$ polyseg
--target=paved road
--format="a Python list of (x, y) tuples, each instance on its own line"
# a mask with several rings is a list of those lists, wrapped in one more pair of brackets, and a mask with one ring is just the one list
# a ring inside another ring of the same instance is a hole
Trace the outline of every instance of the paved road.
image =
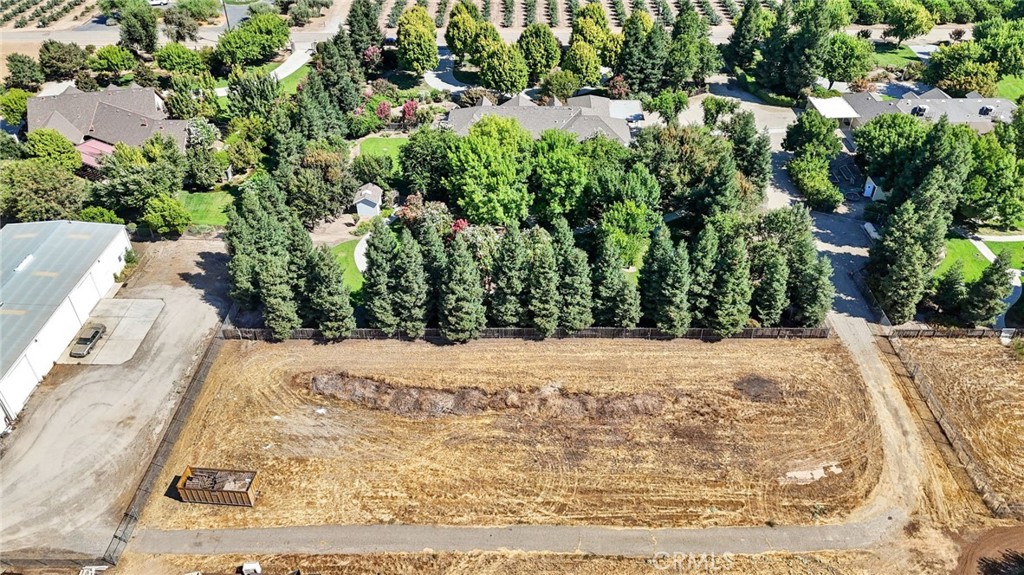
[(117, 296), (130, 298), (161, 299), (166, 305), (133, 358), (122, 365), (86, 366), (58, 366), (33, 395), (14, 431), (4, 441), (6, 448), (0, 460), (0, 551), (6, 557), (72, 555), (95, 557), (102, 556), (176, 404), (190, 365), (195, 361), (202, 342), (217, 322), (219, 307), (226, 305), (226, 256), (222, 241), (181, 240), (148, 244), (145, 259), (159, 265), (144, 267)]

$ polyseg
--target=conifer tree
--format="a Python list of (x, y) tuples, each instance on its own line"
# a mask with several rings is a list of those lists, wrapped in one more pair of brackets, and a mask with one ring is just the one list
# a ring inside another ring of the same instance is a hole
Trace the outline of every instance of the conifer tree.
[(352, 4), (346, 19), (352, 50), (357, 57), (362, 57), (365, 51), (372, 46), (380, 46), (383, 42), (383, 34), (378, 24), (379, 4), (373, 0), (353, 0)]
[(778, 89), (785, 82), (785, 66), (791, 42), (792, 33), (791, 33), (793, 9), (791, 0), (784, 0), (775, 8), (775, 21), (762, 49), (762, 60), (758, 63), (755, 75), (759, 84), (770, 89)]
[(662, 305), (658, 311), (656, 324), (659, 329), (674, 336), (679, 337), (685, 335), (691, 323), (691, 318), (689, 298), (690, 284), (690, 267), (688, 250), (686, 244), (681, 240), (672, 253), (672, 257), (668, 264), (662, 283), (661, 297)]
[(660, 225), (652, 233), (649, 247), (644, 257), (643, 265), (639, 274), (639, 287), (643, 317), (650, 325), (654, 325), (658, 320), (659, 312), (664, 305), (663, 297), (663, 287), (674, 257), (674, 249), (666, 226)]
[(398, 319), (394, 311), (394, 287), (392, 268), (397, 247), (397, 243), (393, 233), (381, 217), (372, 221), (370, 235), (367, 241), (366, 258), (367, 263), (362, 290), (364, 305), (370, 327), (380, 329), (391, 335), (395, 331)]
[(949, 269), (936, 280), (933, 301), (942, 311), (947, 316), (956, 318), (960, 316), (962, 308), (967, 296), (967, 287), (964, 275), (964, 265), (962, 260), (957, 259)]
[(424, 225), (419, 227), (418, 239), (421, 249), (427, 281), (427, 287), (426, 312), (425, 319), (428, 325), (436, 324), (438, 317), (441, 298), (441, 288), (443, 283), (447, 258), (443, 242), (435, 226), (431, 225)]
[(556, 259), (561, 266), (576, 247), (573, 233), (567, 221), (564, 217), (559, 217), (554, 219), (551, 233)]
[(538, 229), (534, 239), (529, 264), (529, 272), (526, 283), (526, 307), (531, 325), (544, 337), (552, 336), (558, 326), (560, 305), (559, 289), (559, 279), (555, 255), (550, 235), (542, 229)]
[(745, 325), (750, 315), (750, 302), (752, 290), (750, 279), (750, 272), (745, 240), (740, 236), (726, 244), (715, 266), (714, 292), (707, 314), (707, 325), (719, 336), (726, 337), (739, 332)]
[(452, 242), (446, 268), (445, 279), (442, 286), (442, 297), (439, 322), (442, 335), (450, 341), (460, 343), (475, 339), (486, 325), (486, 318), (479, 272), (464, 238), (461, 234), (456, 236)]
[(707, 326), (707, 314), (714, 288), (714, 268), (718, 258), (719, 240), (717, 232), (713, 225), (708, 225), (698, 234), (691, 258), (691, 270), (690, 301), (693, 321), (699, 325)]
[(918, 304), (924, 293), (926, 255), (919, 241), (921, 230), (918, 216), (912, 202), (906, 202), (897, 208), (891, 217), (880, 242), (871, 248), (868, 266), (869, 279), (875, 289), (880, 304), (894, 325), (905, 323), (913, 318)]
[(787, 287), (789, 279), (789, 270), (784, 253), (774, 242), (768, 241), (756, 245), (752, 251), (751, 270), (756, 282), (754, 287), (751, 305), (755, 316), (763, 327), (770, 327), (779, 325), (783, 312), (787, 306)]
[(299, 315), (304, 320), (311, 319), (312, 312), (306, 288), (308, 279), (308, 271), (314, 249), (310, 236), (293, 211), (288, 210), (285, 223), (287, 238), (285, 249), (287, 254), (287, 266), (289, 282)]
[(613, 239), (606, 236), (594, 268), (594, 316), (598, 326), (634, 328), (640, 317), (640, 308), (639, 293), (635, 284), (626, 277), (622, 264), (622, 258)]
[(261, 296), (264, 303), (264, 323), (271, 330), (273, 337), (277, 340), (284, 340), (289, 338), (294, 330), (301, 326), (301, 321), (298, 315), (293, 291), (289, 281), (287, 266), (287, 255), (277, 249), (277, 253), (263, 254), (257, 258), (257, 276), (259, 281)]
[(559, 261), (559, 301), (561, 305), (559, 320), (560, 325), (569, 332), (575, 332), (590, 326), (595, 322), (592, 313), (593, 304), (590, 266), (585, 252), (578, 248), (573, 247)]
[(403, 335), (414, 339), (424, 336), (426, 324), (427, 282), (423, 261), (419, 245), (407, 228), (403, 228), (400, 234), (398, 250), (392, 267), (393, 307), (397, 330)]
[(348, 336), (356, 326), (349, 291), (345, 284), (343, 271), (328, 247), (321, 246), (312, 252), (307, 289), (309, 293), (309, 299), (314, 321), (318, 326), (324, 338), (328, 340), (337, 340)]
[(764, 17), (764, 11), (759, 0), (746, 0), (734, 31), (725, 50), (727, 58), (733, 65), (748, 71), (754, 63), (757, 49), (761, 39), (761, 23)]
[(968, 292), (963, 307), (964, 319), (970, 323), (987, 325), (993, 323), (998, 316), (1006, 311), (1007, 307), (1005, 300), (1012, 292), (1013, 287), (1010, 281), (1009, 259), (1010, 249), (1005, 249), (997, 255), (996, 259), (984, 270), (980, 278), (969, 286)]
[(723, 123), (722, 129), (733, 144), (732, 149), (737, 169), (749, 179), (760, 193), (764, 191), (771, 177), (771, 141), (766, 129), (758, 131), (755, 122), (753, 114), (747, 110), (732, 115), (729, 119)]
[(499, 242), (490, 279), (494, 287), (488, 299), (488, 318), (497, 327), (526, 325), (524, 313), (525, 296), (524, 292), (528, 275), (529, 255), (523, 238), (518, 226), (511, 225)]
[(833, 269), (830, 261), (824, 256), (818, 256), (801, 278), (800, 282), (802, 286), (798, 298), (794, 303), (794, 310), (793, 319), (800, 325), (804, 327), (817, 327), (823, 323), (835, 297), (835, 290), (832, 280)]

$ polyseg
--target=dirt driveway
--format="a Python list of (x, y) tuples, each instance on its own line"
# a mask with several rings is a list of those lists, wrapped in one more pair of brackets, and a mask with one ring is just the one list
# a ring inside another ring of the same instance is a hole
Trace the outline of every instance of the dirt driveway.
[(121, 298), (163, 299), (165, 306), (134, 358), (119, 366), (56, 366), (30, 400), (15, 430), (4, 440), (0, 466), (0, 546), (5, 558), (58, 557), (101, 557), (147, 465), (197, 357), (226, 303), (226, 253), (222, 241), (182, 239), (176, 242), (158, 242), (136, 246), (142, 255), (142, 266), (117, 295)]

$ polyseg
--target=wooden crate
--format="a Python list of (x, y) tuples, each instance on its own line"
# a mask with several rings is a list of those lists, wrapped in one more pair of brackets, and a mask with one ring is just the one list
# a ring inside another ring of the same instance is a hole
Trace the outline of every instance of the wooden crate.
[[(193, 468), (188, 465), (175, 486), (183, 501), (191, 503), (201, 503), (252, 507), (255, 503), (258, 494), (259, 478), (255, 471), (232, 470), (205, 468)], [(196, 476), (205, 476), (215, 479), (226, 479), (226, 485), (205, 487), (186, 486), (191, 478)], [(239, 489), (239, 481), (245, 484), (244, 489)]]

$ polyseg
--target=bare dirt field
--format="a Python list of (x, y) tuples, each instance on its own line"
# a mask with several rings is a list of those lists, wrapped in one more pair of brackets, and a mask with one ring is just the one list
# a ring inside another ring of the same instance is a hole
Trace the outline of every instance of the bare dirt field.
[(262, 478), (261, 499), (252, 510), (185, 504), (159, 493), (150, 502), (142, 520), (144, 526), (164, 529), (379, 523), (501, 525), (520, 523), (667, 526), (805, 523), (837, 519), (864, 499), (876, 483), (880, 465), (879, 433), (860, 378), (837, 340), (693, 342), (608, 340), (530, 342), (491, 340), (456, 347), (392, 341), (352, 341), (330, 346), (298, 341), (281, 344), (227, 341), (158, 485), (168, 485), (188, 465), (258, 470)]
[(922, 366), (932, 382), (935, 393), (991, 482), (993, 489), (1004, 496), (1008, 503), (1024, 503), (1024, 421), (1024, 364), (1015, 358), (1012, 351), (993, 339), (947, 339), (924, 338), (903, 340), (905, 347)]
[(207, 556), (169, 555), (158, 556), (127, 553), (110, 575), (179, 575), (184, 572), (196, 570), (211, 574), (231, 574), (244, 561), (258, 560), (265, 573), (288, 573), (296, 569), (326, 575), (412, 574), (423, 575), (558, 575), (570, 573), (574, 575), (652, 575), (658, 573), (761, 575), (768, 573), (794, 575), (878, 575), (883, 572), (860, 567), (867, 563), (875, 563), (869, 553), (826, 553), (799, 555), (711, 556), (640, 558), (604, 557), (600, 556), (521, 553), (445, 553), (295, 556), (290, 555), (250, 556)]

